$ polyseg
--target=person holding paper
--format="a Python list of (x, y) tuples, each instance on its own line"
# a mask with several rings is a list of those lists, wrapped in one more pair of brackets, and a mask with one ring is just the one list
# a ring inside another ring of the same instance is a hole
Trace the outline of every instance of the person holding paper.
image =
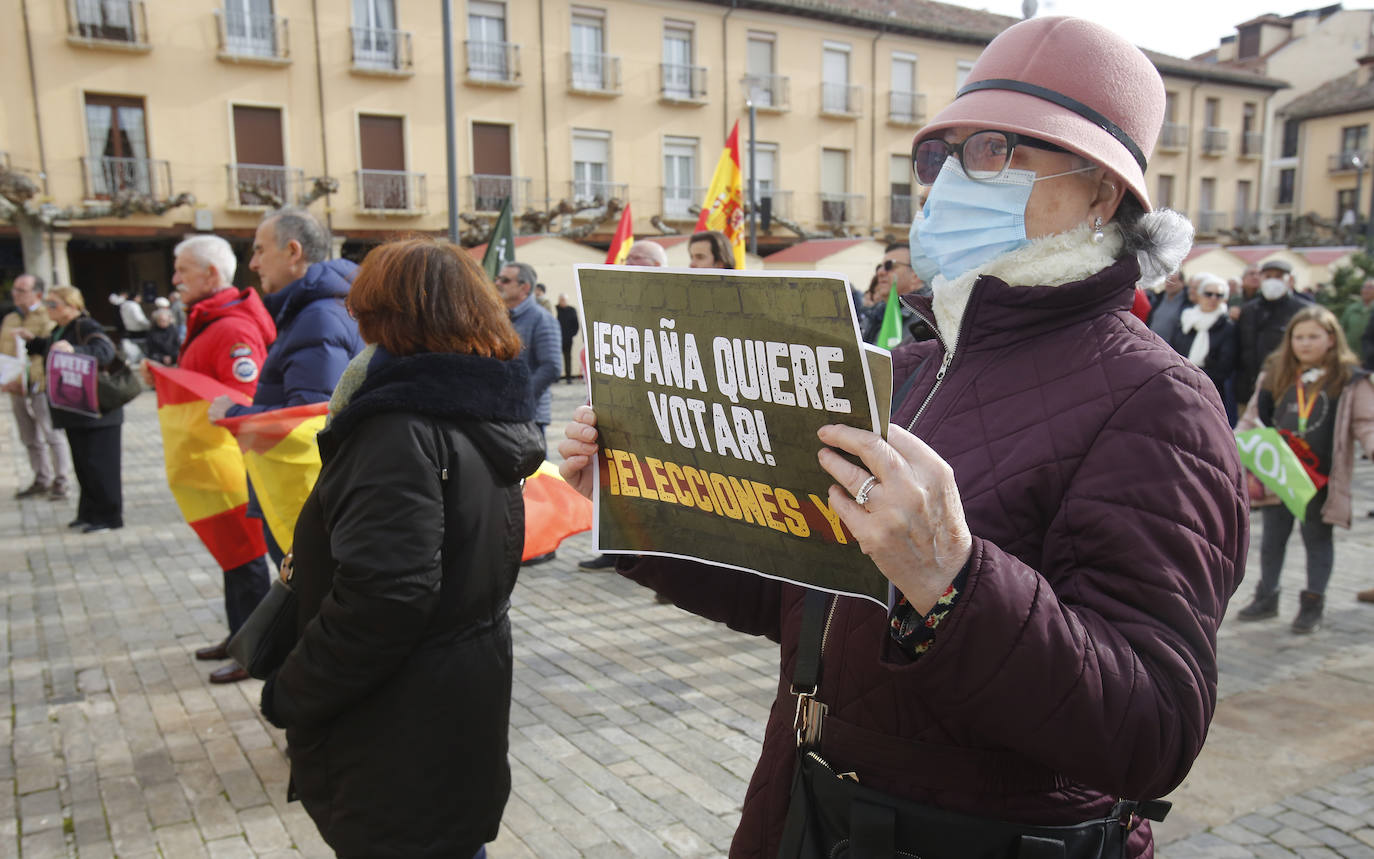
[[(95, 533), (122, 528), (121, 429), (124, 415), (122, 406), (95, 417), (59, 409), (52, 410), (53, 426), (65, 430), (80, 491), (76, 517), (67, 526), (85, 533)], [(98, 322), (88, 315), (82, 293), (72, 286), (54, 286), (48, 292), (44, 303), (49, 317), (57, 325), (47, 337), (35, 337), (22, 330), (19, 335), (28, 341), (28, 353), (46, 358), (49, 352), (75, 352), (93, 356), (101, 369), (107, 368), (117, 357), (117, 349)]]
[[(1268, 357), (1255, 392), (1237, 426), (1238, 431), (1264, 426), (1277, 428), (1319, 488), (1298, 525), (1307, 555), (1307, 588), (1299, 593), (1299, 610), (1290, 627), (1295, 634), (1310, 633), (1319, 628), (1324, 608), (1324, 596), (1334, 562), (1333, 526), (1351, 527), (1351, 489), (1356, 439), (1369, 457), (1374, 454), (1374, 384), (1347, 343), (1342, 327), (1332, 312), (1318, 305), (1310, 305), (1298, 311), (1288, 323), (1280, 347)], [(1260, 567), (1261, 576), (1252, 601), (1238, 613), (1239, 620), (1252, 621), (1277, 616), (1280, 596), (1279, 580), (1295, 517), (1283, 503), (1263, 506)]]
[[(1131, 314), (1136, 282), (1156, 283), (1177, 267), (1191, 245), (1192, 228), (1180, 214), (1151, 210), (1144, 170), (1164, 119), (1165, 88), (1151, 61), (1127, 41), (1091, 21), (1041, 16), (1007, 28), (986, 47), (957, 96), (914, 140), (913, 167), (930, 192), (910, 252), (936, 264), (931, 297), (904, 298), (939, 336), (893, 351), (894, 408), (888, 436), (832, 424), (819, 430), (819, 463), (835, 479), (828, 502), (893, 588), (889, 609), (849, 597), (823, 597), (820, 625), (804, 588), (668, 557), (623, 558), (619, 572), (670, 597), (680, 607), (780, 642), (782, 676), (730, 856), (801, 856), (788, 812), (805, 807), (807, 759), (798, 755), (799, 738), (836, 773), (854, 773), (860, 785), (902, 802), (1012, 825), (1068, 826), (1111, 817), (1119, 798), (1155, 800), (1181, 783), (1201, 749), (1216, 703), (1216, 636), (1229, 599), (1242, 577), (1248, 542), (1248, 504), (1236, 445), (1213, 383)], [(582, 406), (565, 433), (563, 474), (570, 484), (590, 493), (597, 445), (596, 414)], [(820, 677), (814, 699), (793, 692), (803, 628), (817, 631), (804, 650)], [(863, 835), (917, 856), (928, 852), (920, 836), (900, 840), (877, 816)], [(1127, 814), (1125, 855), (1140, 858), (1153, 850), (1149, 824)]]
[(4, 382), (4, 391), (10, 395), (12, 409), (21, 440), (28, 454), (35, 478), (30, 485), (16, 492), (16, 499), (44, 495), (54, 501), (66, 499), (72, 470), (71, 458), (66, 437), (53, 426), (45, 388), (45, 368), (41, 358), (27, 355), (19, 331), (23, 330), (35, 336), (47, 336), (54, 326), (44, 307), (44, 280), (36, 275), (24, 274), (15, 278), (10, 292), (15, 307), (0, 323), (0, 352), (28, 365), (26, 370), (21, 364), (14, 376)]

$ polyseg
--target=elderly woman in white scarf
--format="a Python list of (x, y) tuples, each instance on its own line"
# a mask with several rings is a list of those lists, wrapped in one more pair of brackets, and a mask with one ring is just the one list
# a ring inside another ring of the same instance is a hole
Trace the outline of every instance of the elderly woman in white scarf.
[(1236, 326), (1228, 315), (1227, 300), (1230, 292), (1226, 281), (1212, 274), (1201, 274), (1199, 278), (1195, 304), (1183, 310), (1180, 319), (1180, 328), (1171, 341), (1173, 348), (1206, 373), (1213, 383), (1227, 408), (1228, 415), (1234, 415), (1234, 401), (1226, 393), (1226, 383), (1234, 373), (1237, 353)]

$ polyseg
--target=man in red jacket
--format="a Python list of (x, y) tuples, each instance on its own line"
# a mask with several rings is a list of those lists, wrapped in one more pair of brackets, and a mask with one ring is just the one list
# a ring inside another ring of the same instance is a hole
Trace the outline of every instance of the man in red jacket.
[[(198, 235), (181, 242), (175, 249), (174, 282), (188, 311), (186, 338), (181, 348), (180, 367), (208, 376), (251, 397), (255, 391), (269, 345), (277, 338), (273, 321), (255, 290), (231, 285), (238, 262), (229, 243), (218, 236)], [(271, 587), (268, 565), (265, 555), (240, 566), (223, 571), (226, 614), (231, 638)], [(249, 677), (243, 668), (231, 662), (210, 673), (211, 683), (232, 683)], [(227, 639), (195, 651), (197, 660), (227, 659)]]

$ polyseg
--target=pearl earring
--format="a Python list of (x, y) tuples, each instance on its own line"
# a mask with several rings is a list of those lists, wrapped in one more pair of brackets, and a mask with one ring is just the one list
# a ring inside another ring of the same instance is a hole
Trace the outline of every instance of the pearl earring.
[(1102, 229), (1102, 220), (1100, 216), (1095, 218), (1093, 226), (1094, 231), (1091, 237), (1091, 241), (1095, 244), (1100, 244), (1106, 239)]

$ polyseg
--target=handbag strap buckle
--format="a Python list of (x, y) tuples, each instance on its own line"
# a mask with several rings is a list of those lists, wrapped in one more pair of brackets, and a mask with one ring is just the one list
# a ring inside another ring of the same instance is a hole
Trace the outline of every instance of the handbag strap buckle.
[(814, 697), (816, 690), (814, 686), (810, 692), (796, 692), (797, 703), (794, 718), (794, 728), (796, 732), (798, 748), (806, 749), (818, 746), (825, 716), (828, 710), (827, 705)]
[(294, 574), (293, 553), (287, 553), (280, 564), (279, 573), (280, 578), (283, 584), (288, 586), (290, 585)]

